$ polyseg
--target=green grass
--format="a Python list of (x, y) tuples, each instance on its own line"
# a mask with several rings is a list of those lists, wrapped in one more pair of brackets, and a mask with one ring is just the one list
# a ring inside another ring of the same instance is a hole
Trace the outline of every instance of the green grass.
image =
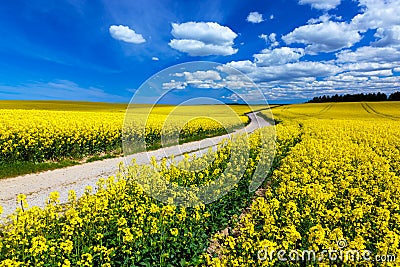
[[(108, 159), (123, 156), (122, 149), (120, 148), (112, 152), (107, 153), (103, 153), (96, 155), (91, 155), (83, 159), (64, 159), (57, 161), (36, 163), (32, 162), (24, 162), (4, 163), (0, 163), (0, 179), (14, 177), (22, 175), (42, 172), (86, 163)], [(201, 140), (203, 139), (217, 136), (227, 134), (227, 131), (217, 132), (213, 134), (208, 134), (192, 136), (185, 139), (179, 140), (179, 144)], [(161, 143), (156, 143), (152, 145), (147, 147), (147, 151), (156, 150), (162, 147)]]
[(102, 160), (118, 157), (116, 156), (120, 156), (120, 154), (106, 154), (104, 155), (99, 156), (95, 155), (94, 156), (87, 158), (89, 159), (85, 160), (85, 163), (97, 161)]
[(18, 176), (26, 174), (35, 173), (62, 168), (79, 164), (80, 163), (72, 160), (63, 160), (56, 162), (46, 162), (40, 163), (26, 162), (0, 163), (0, 179), (5, 178)]

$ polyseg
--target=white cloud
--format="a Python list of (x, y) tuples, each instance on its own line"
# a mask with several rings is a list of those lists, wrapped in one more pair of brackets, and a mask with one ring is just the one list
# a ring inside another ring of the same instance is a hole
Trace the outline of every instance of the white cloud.
[(395, 90), (400, 84), (400, 76), (384, 77), (358, 77), (350, 75), (346, 73), (328, 77), (321, 80), (310, 80), (302, 79), (295, 81), (281, 81), (262, 83), (259, 86), (267, 97), (267, 100), (276, 99), (309, 99), (317, 95), (330, 94), (364, 93), (375, 92), (375, 93), (379, 91), (389, 94)]
[(255, 59), (255, 63), (259, 66), (263, 66), (280, 65), (292, 62), (297, 62), (303, 55), (304, 57), (304, 49), (300, 48), (279, 47), (281, 48), (271, 49), (265, 49), (261, 51), (261, 53), (253, 55)]
[(173, 48), (177, 50), (188, 54), (191, 56), (200, 56), (219, 55), (226, 56), (234, 54), (239, 50), (233, 48), (230, 46), (225, 46), (210, 44), (206, 44), (203, 42), (195, 40), (180, 40), (174, 39), (170, 41), (169, 45)]
[(319, 77), (323, 77), (338, 74), (341, 70), (339, 67), (329, 62), (312, 62), (306, 61), (302, 62), (288, 63), (280, 65), (268, 66), (257, 66), (257, 64), (247, 60), (244, 61), (235, 61), (227, 63), (226, 65), (233, 68), (237, 69), (247, 75), (257, 83), (263, 82), (278, 81), (278, 80), (287, 82), (299, 79)]
[[(200, 71), (190, 72), (186, 71), (181, 73), (176, 73), (172, 75), (179, 78), (179, 82), (173, 79), (169, 82), (163, 83), (163, 89), (184, 89), (188, 87), (197, 88), (207, 88), (218, 89), (225, 88), (234, 89), (255, 88), (255, 85), (243, 75), (238, 75), (238, 73), (233, 74), (229, 74), (224, 71), (225, 68), (220, 68), (223, 66), (219, 66), (218, 70), (225, 73), (223, 78), (219, 72), (214, 70)], [(229, 68), (225, 69), (233, 70)]]
[[(197, 71), (192, 73), (188, 72), (184, 72), (185, 77), (188, 84), (197, 88), (211, 88), (218, 89), (226, 87), (230, 88), (234, 88), (231, 86), (237, 86), (237, 84), (241, 81), (232, 81), (226, 80), (221, 78), (219, 72), (212, 70), (208, 70), (210, 71)], [(242, 85), (242, 83), (239, 84)]]
[(276, 33), (272, 33), (269, 35), (263, 34), (259, 35), (259, 38), (263, 39), (266, 43), (267, 44), (269, 44), (270, 48), (271, 48), (275, 47), (279, 45), (279, 43), (276, 39)]
[(232, 43), (237, 36), (229, 27), (219, 25), (218, 23), (212, 22), (187, 22), (182, 24), (172, 23), (172, 35), (177, 39), (191, 39), (201, 41), (207, 43), (223, 45), (227, 43)]
[[(177, 81), (173, 80), (169, 83), (163, 84), (164, 88), (168, 88), (183, 89), (189, 86), (195, 88), (212, 88), (216, 89), (227, 88), (240, 90), (240, 95), (251, 95), (254, 89), (260, 88), (267, 98), (267, 100), (282, 99), (309, 99), (316, 95), (327, 94), (335, 94), (379, 92), (391, 93), (394, 89), (400, 86), (400, 76), (392, 76), (392, 70), (383, 69), (381, 70), (364, 70), (357, 68), (353, 70), (345, 69), (335, 65), (335, 61), (315, 62), (298, 62), (266, 67), (257, 66), (257, 64), (248, 60), (243, 61), (234, 61), (218, 67), (215, 70), (177, 73), (176, 76), (182, 81)], [(231, 69), (231, 66), (241, 71), (256, 82), (256, 86), (249, 80)], [(226, 95), (226, 99), (235, 100), (235, 97), (231, 98)], [(225, 73), (223, 77), (221, 73)]]
[(234, 89), (244, 89), (248, 90), (256, 88), (256, 85), (250, 80), (246, 77), (242, 75), (230, 75), (226, 77), (226, 78), (222, 83), (225, 88)]
[(282, 38), (287, 44), (300, 43), (307, 45), (305, 52), (311, 54), (316, 54), (319, 52), (331, 52), (350, 47), (362, 39), (357, 30), (353, 29), (350, 25), (344, 22), (338, 22), (328, 21), (317, 24), (304, 25), (297, 28), (290, 33), (282, 37)]
[(138, 44), (146, 42), (146, 41), (141, 34), (138, 34), (127, 26), (119, 25), (120, 26), (115, 25), (111, 25), (113, 26), (110, 26), (109, 31), (111, 35), (114, 39), (119, 40), (130, 43)]
[(152, 60), (155, 61), (159, 61), (159, 58), (157, 57), (152, 57)]
[(212, 22), (187, 22), (182, 24), (172, 23), (172, 30), (171, 32), (175, 39), (171, 39), (169, 46), (177, 50), (188, 54), (192, 56), (224, 55), (225, 56), (234, 54), (239, 50), (233, 48), (234, 40), (237, 36), (229, 27), (219, 25), (218, 23)]
[(183, 72), (183, 73), (185, 77), (188, 82), (195, 80), (221, 80), (221, 76), (220, 76), (219, 72), (212, 70), (206, 70), (208, 71), (203, 71), (187, 72)]
[(335, 76), (331, 76), (325, 79), (328, 81), (343, 82), (345, 83), (350, 82), (360, 82), (367, 81), (368, 79), (368, 77), (356, 77), (348, 73), (342, 73)]
[(248, 15), (246, 20), (249, 22), (254, 23), (260, 23), (264, 21), (263, 16), (263, 15), (257, 12), (250, 12), (249, 15)]
[(273, 20), (274, 19), (274, 15), (272, 13), (269, 18), (271, 19), (269, 20)]
[(305, 5), (306, 4), (310, 4), (313, 8), (318, 9), (325, 10), (329, 10), (335, 8), (340, 4), (341, 0), (299, 0), (299, 4)]
[(364, 31), (369, 30), (367, 29), (386, 28), (396, 25), (400, 25), (400, 19), (399, 12), (400, 0), (359, 0), (359, 4), (364, 10), (364, 12), (355, 16), (352, 20), (351, 23), (356, 29)]
[[(349, 22), (344, 22), (341, 17), (325, 12), (320, 17), (309, 20), (306, 25), (300, 26), (281, 38), (289, 46), (276, 48), (279, 44), (276, 33), (258, 35), (265, 41), (268, 48), (253, 55), (253, 60), (232, 61), (216, 69), (229, 75), (221, 80), (209, 79), (200, 84), (201, 79), (196, 79), (182, 74), (185, 78), (183, 83), (201, 88), (220, 88), (232, 86), (232, 88), (245, 88), (251, 91), (252, 84), (238, 78), (237, 74), (228, 67), (237, 69), (246, 75), (256, 83), (270, 99), (309, 99), (316, 95), (327, 94), (335, 94), (379, 92), (390, 93), (400, 87), (400, 76), (396, 76), (400, 71), (400, 17), (398, 13), (400, 0), (358, 0), (360, 9), (359, 13)], [(340, 5), (341, 0), (316, 1), (318, 0), (299, 0), (300, 4), (309, 4), (314, 8), (326, 11)], [(336, 52), (336, 60), (315, 62), (305, 61), (301, 58), (306, 54), (317, 54), (321, 52)], [(369, 29), (376, 30), (374, 35), (375, 39), (369, 46), (359, 47), (353, 47), (363, 38), (362, 34)], [(292, 48), (290, 44), (302, 44), (301, 48)]]
[(345, 73), (348, 75), (350, 75), (356, 77), (367, 77), (384, 76), (389, 76), (393, 75), (393, 73), (391, 69), (384, 69), (382, 70), (381, 70), (363, 71), (355, 72), (356, 71), (350, 72)]
[(187, 83), (183, 81), (177, 81), (173, 79), (169, 82), (167, 82), (163, 83), (163, 89), (168, 89), (166, 90), (175, 89), (185, 89), (187, 85)]
[(267, 44), (269, 41), (268, 35), (264, 34), (260, 34), (258, 37), (261, 39), (263, 39)]
[(268, 36), (270, 43), (270, 47), (275, 47), (279, 45), (279, 43), (276, 39), (276, 33), (272, 33)]
[(333, 75), (340, 71), (340, 70), (336, 65), (319, 62), (311, 62), (306, 61), (302, 62), (290, 63), (283, 65), (259, 68), (255, 76), (259, 81), (268, 80), (292, 80), (297, 78), (316, 77), (322, 77), (326, 76)]
[(369, 71), (382, 70), (391, 69), (396, 66), (398, 66), (398, 63), (386, 63), (366, 62), (357, 62), (355, 63), (347, 63), (340, 65), (341, 69), (344, 71)]
[[(257, 66), (252, 61), (248, 60), (245, 60), (241, 61), (233, 61), (226, 64), (229, 73), (230, 69), (231, 68), (232, 68), (236, 69), (245, 74), (247, 74), (253, 72), (256, 68)], [(224, 68), (220, 68), (221, 70)]]
[(321, 23), (321, 22), (325, 23), (331, 20), (334, 21), (332, 20), (338, 21), (342, 20), (342, 18), (341, 16), (331, 15), (326, 13), (317, 18), (312, 18), (307, 21), (307, 24), (314, 24)]
[(375, 34), (373, 36), (379, 39), (377, 41), (372, 43), (372, 45), (377, 46), (382, 46), (380, 47), (387, 46), (391, 46), (400, 47), (400, 25), (396, 25), (385, 29), (383, 28), (378, 28)]
[(186, 71), (181, 73), (176, 73), (172, 75), (179, 78), (177, 82), (174, 78), (169, 82), (163, 83), (163, 89), (185, 89), (188, 85), (197, 88), (221, 88), (216, 81), (218, 81), (222, 79), (218, 71), (211, 70), (201, 71), (190, 72)]
[(346, 62), (344, 63), (353, 62), (358, 63), (362, 62), (366, 62), (370, 63), (374, 62), (379, 63), (389, 63), (400, 62), (400, 51), (392, 47), (377, 47), (366, 46), (355, 49), (355, 51), (347, 50), (342, 51), (336, 54), (338, 62)]

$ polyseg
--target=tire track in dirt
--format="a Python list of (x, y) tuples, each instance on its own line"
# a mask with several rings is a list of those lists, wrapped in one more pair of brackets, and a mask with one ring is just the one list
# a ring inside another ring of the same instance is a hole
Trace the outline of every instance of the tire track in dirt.
[(366, 112), (372, 115), (373, 115), (384, 118), (393, 120), (397, 120), (400, 118), (398, 117), (387, 114), (382, 113), (377, 111), (377, 110), (373, 108), (368, 104), (364, 102), (361, 102), (361, 105)]

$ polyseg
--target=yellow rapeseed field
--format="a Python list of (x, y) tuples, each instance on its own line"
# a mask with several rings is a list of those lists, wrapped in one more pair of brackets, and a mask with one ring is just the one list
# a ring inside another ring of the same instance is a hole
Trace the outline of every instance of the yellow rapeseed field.
[[(69, 204), (59, 205), (57, 192), (52, 193), (49, 197), (47, 206), (43, 209), (27, 207), (25, 195), (18, 196), (17, 202), (20, 206), (13, 215), (8, 217), (0, 229), (0, 266), (137, 266), (141, 263), (148, 266), (190, 266), (202, 264), (203, 260), (201, 255), (210, 235), (222, 226), (227, 226), (232, 215), (237, 214), (250, 203), (252, 194), (248, 190), (248, 184), (255, 167), (254, 163), (259, 156), (260, 130), (250, 137), (251, 157), (248, 163), (241, 158), (234, 158), (232, 166), (246, 166), (246, 172), (233, 191), (214, 203), (207, 205), (199, 205), (193, 208), (185, 208), (161, 203), (146, 195), (136, 181), (149, 173), (149, 166), (131, 165), (115, 177), (99, 180), (96, 194), (90, 194), (92, 188), (86, 188), (87, 192), (82, 198), (77, 199), (74, 192), (70, 191)], [(195, 173), (181, 170), (177, 164), (167, 167), (165, 161), (158, 165), (154, 164), (172, 182), (184, 186), (212, 183), (224, 169), (229, 159), (230, 151), (244, 147), (247, 139), (240, 135), (235, 142), (230, 142), (215, 153), (211, 151), (204, 157), (214, 157), (212, 164), (205, 169)], [(203, 162), (203, 158), (187, 158), (182, 164), (195, 167)]]
[[(233, 190), (220, 199), (207, 205), (199, 205), (193, 208), (184, 208), (161, 203), (148, 196), (136, 182), (150, 171), (150, 166), (133, 165), (125, 168), (117, 176), (98, 181), (99, 191), (91, 194), (91, 188), (87, 188), (87, 193), (79, 200), (71, 190), (69, 203), (62, 205), (58, 204), (58, 192), (51, 194), (45, 209), (29, 208), (23, 195), (19, 196), (17, 200), (21, 207), (3, 223), (0, 229), (0, 266), (260, 266), (398, 266), (400, 257), (400, 163), (400, 103), (337, 103), (292, 105), (273, 108), (274, 117), (280, 122), (276, 127), (277, 135), (276, 154), (272, 169), (261, 189), (255, 195), (247, 190), (257, 162), (266, 159), (259, 153), (262, 142), (260, 133), (269, 132), (268, 126), (252, 134), (250, 138), (250, 158), (247, 163), (241, 158), (233, 158), (233, 166), (245, 166), (246, 170), (243, 177), (230, 177), (240, 180)], [(232, 151), (246, 146), (244, 137), (240, 137), (201, 158), (185, 159), (182, 165), (194, 167), (208, 157), (215, 158), (211, 165), (202, 171), (190, 172), (180, 170), (178, 165), (152, 164), (170, 181), (183, 186), (200, 185), (214, 182), (227, 167)], [(370, 260), (348, 257), (347, 251), (364, 253), (369, 252)], [(306, 261), (295, 257), (306, 251), (314, 251), (317, 258)], [(341, 250), (345, 256), (336, 255), (336, 261), (328, 257), (326, 250)], [(277, 251), (286, 251), (284, 261), (277, 256)], [(376, 262), (386, 255), (391, 257), (384, 262)]]
[[(261, 196), (257, 197), (230, 234), (216, 234), (213, 239), (222, 246), (212, 255), (206, 255), (208, 265), (216, 266), (265, 266), (286, 265), (291, 259), (293, 266), (299, 266), (304, 251), (313, 251), (317, 256), (306, 265), (327, 266), (378, 266), (398, 266), (400, 262), (400, 126), (400, 103), (328, 103), (285, 106), (274, 109), (274, 115), (288, 125), (298, 125), (301, 129), (301, 140), (294, 146), (275, 171)], [(325, 250), (341, 250), (344, 256), (338, 261), (329, 261), (328, 254)], [(366, 251), (371, 254), (368, 261), (360, 257)], [(277, 256), (277, 252), (282, 250), (287, 253), (280, 260)], [(390, 261), (377, 262), (383, 257), (390, 257)]]
[[(103, 152), (109, 152), (121, 147), (122, 130), (127, 105), (117, 104), (53, 101), (0, 101), (0, 163), (20, 161), (42, 162), (48, 160), (57, 160), (61, 158), (78, 158)], [(237, 106), (232, 107), (238, 115), (238, 119), (225, 114), (223, 106), (198, 106), (194, 107), (184, 106), (177, 108), (172, 115), (168, 114), (176, 107), (170, 106), (158, 106), (151, 110), (147, 120), (148, 106), (143, 105), (130, 106), (129, 114), (135, 118), (129, 121), (134, 126), (128, 130), (131, 138), (145, 138), (148, 147), (156, 147), (160, 141), (164, 122), (168, 121), (163, 130), (167, 133), (174, 131), (178, 126), (181, 130), (180, 135), (181, 140), (200, 138), (225, 132), (225, 128), (234, 128), (248, 122), (248, 118), (243, 114), (250, 111), (249, 107)], [(139, 126), (145, 127), (145, 133), (138, 131)], [(214, 119), (206, 119), (207, 115)], [(200, 117), (193, 120), (196, 115)], [(55, 110), (58, 103), (59, 109)]]

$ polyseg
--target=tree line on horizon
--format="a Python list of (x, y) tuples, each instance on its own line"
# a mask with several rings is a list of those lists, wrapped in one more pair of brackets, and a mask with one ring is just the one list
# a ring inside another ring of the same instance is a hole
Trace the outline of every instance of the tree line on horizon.
[(309, 103), (314, 103), (337, 102), (350, 102), (373, 101), (400, 101), (400, 92), (398, 91), (393, 93), (388, 96), (384, 93), (379, 92), (377, 93), (370, 93), (366, 94), (362, 93), (356, 94), (351, 94), (337, 95), (339, 94), (331, 95), (325, 95), (316, 97), (306, 102)]

